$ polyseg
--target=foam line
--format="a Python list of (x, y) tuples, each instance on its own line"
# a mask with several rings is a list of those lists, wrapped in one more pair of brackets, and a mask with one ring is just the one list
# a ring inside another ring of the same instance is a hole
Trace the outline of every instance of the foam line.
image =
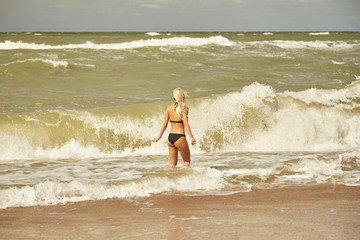
[(48, 64), (55, 68), (58, 67), (67, 67), (69, 63), (67, 61), (55, 60), (39, 58), (36, 58), (32, 59), (20, 60), (13, 62), (8, 63), (6, 64), (2, 64), (6, 66), (11, 65), (18, 63), (35, 62), (42, 62), (46, 64)]
[(59, 49), (92, 49), (99, 50), (103, 49), (108, 50), (120, 50), (133, 49), (147, 47), (158, 47), (173, 46), (182, 47), (201, 46), (205, 45), (214, 44), (224, 46), (230, 46), (234, 43), (222, 36), (212, 36), (214, 37), (202, 38), (180, 37), (158, 39), (140, 40), (129, 42), (117, 43), (101, 44), (97, 44), (90, 41), (80, 44), (54, 45), (41, 44), (31, 43), (27, 43), (20, 41), (15, 42), (7, 40), (1, 43), (0, 44), (0, 49), (3, 50), (26, 49), (38, 50)]
[[(232, 151), (333, 151), (353, 148), (360, 146), (360, 115), (359, 111), (360, 81), (358, 80), (342, 89), (335, 89), (325, 90), (313, 88), (298, 92), (289, 91), (277, 93), (269, 86), (257, 83), (245, 87), (239, 92), (230, 93), (222, 96), (194, 99), (190, 106), (193, 112), (189, 117), (191, 121), (191, 126), (198, 143), (192, 150), (193, 153)], [(151, 137), (156, 136), (163, 118), (163, 112), (159, 110), (159, 105), (155, 103), (146, 106), (147, 109), (153, 109), (149, 115), (144, 115), (140, 118), (136, 115), (128, 115), (120, 109), (116, 110), (117, 114), (113, 115), (113, 110), (99, 112), (80, 110), (55, 110), (18, 115), (14, 114), (8, 117), (0, 114), (2, 126), (10, 126), (22, 134), (6, 133), (8, 129), (0, 129), (0, 139), (3, 143), (0, 147), (0, 161), (12, 161), (18, 159), (42, 159), (131, 156), (136, 155), (167, 155), (166, 137), (169, 129), (164, 134), (160, 144), (151, 144)]]

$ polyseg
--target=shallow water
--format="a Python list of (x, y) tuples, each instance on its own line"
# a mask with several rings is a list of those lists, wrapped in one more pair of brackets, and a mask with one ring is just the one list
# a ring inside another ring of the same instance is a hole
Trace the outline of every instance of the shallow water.
[[(143, 196), (159, 193), (183, 192), (187, 194), (227, 194), (238, 191), (250, 191), (256, 188), (269, 188), (293, 185), (328, 183), (360, 185), (360, 67), (360, 33), (329, 33), (161, 33), (157, 34), (133, 33), (0, 33), (0, 207), (54, 204), (62, 202)], [(197, 146), (191, 147), (193, 169), (164, 172), (163, 167), (169, 162), (166, 141), (168, 130), (157, 144), (150, 143), (160, 130), (166, 105), (171, 104), (171, 89), (181, 86), (191, 96), (187, 101), (190, 108), (189, 120), (197, 142)]]

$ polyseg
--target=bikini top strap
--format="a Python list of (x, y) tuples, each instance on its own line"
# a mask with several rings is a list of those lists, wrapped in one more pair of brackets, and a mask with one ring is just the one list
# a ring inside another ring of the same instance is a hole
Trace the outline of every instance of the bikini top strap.
[(170, 120), (171, 123), (183, 123), (182, 119), (181, 121), (176, 121)]

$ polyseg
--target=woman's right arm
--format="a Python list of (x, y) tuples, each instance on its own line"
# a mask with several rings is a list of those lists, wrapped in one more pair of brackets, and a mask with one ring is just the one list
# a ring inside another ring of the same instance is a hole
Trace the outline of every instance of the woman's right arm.
[(169, 120), (169, 111), (168, 109), (170, 108), (167, 108), (164, 121), (160, 131), (159, 136), (153, 139), (152, 142), (156, 142), (161, 139), (162, 136), (167, 127)]

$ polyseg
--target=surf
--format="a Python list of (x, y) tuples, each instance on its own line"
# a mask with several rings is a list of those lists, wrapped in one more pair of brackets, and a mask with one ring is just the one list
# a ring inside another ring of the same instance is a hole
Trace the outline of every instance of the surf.
[[(360, 91), (360, 82), (355, 82), (342, 89), (335, 89), (325, 90), (313, 88), (298, 92), (289, 91), (277, 92), (269, 86), (257, 83), (246, 86), (240, 91), (226, 94), (188, 100), (191, 111), (189, 118), (193, 131), (198, 143), (193, 153), (240, 151), (246, 152), (307, 151), (330, 151), (357, 148), (360, 144), (360, 105), (359, 101)], [(81, 110), (49, 110), (24, 113), (0, 113), (0, 119), (1, 161), (9, 161), (19, 159), (45, 159), (93, 157), (112, 157), (156, 154), (167, 155), (166, 136), (160, 141), (164, 144), (151, 144), (151, 138), (157, 135), (157, 131), (163, 120), (163, 110), (167, 103), (150, 103), (146, 104), (126, 106), (117, 108), (109, 108)]]
[[(225, 182), (220, 173), (214, 169), (204, 169), (196, 168), (179, 171), (171, 171), (171, 175), (165, 172), (159, 172), (155, 174), (144, 174), (140, 179), (137, 175), (133, 175), (127, 180), (120, 180), (117, 176), (117, 181), (112, 183), (107, 180), (101, 183), (76, 179), (70, 181), (48, 180), (40, 182), (30, 186), (17, 186), (6, 189), (0, 189), (0, 208), (23, 206), (46, 205), (53, 205), (61, 203), (117, 198), (147, 197), (153, 194), (163, 193), (173, 191), (188, 192), (186, 191), (197, 192), (219, 189), (224, 187)], [(121, 169), (121, 165), (116, 167)]]
[(35, 43), (30, 43), (19, 41), (14, 42), (9, 40), (5, 40), (4, 42), (0, 42), (0, 50), (13, 50), (20, 49), (43, 50), (73, 49), (82, 49), (105, 50), (121, 50), (134, 49), (148, 47), (184, 47), (201, 46), (213, 44), (223, 46), (232, 46), (233, 42), (226, 38), (220, 35), (216, 36), (206, 37), (201, 38), (187, 37), (173, 37), (169, 38), (155, 39), (137, 40), (129, 42), (111, 43), (106, 43), (99, 44), (88, 41), (84, 43), (78, 44), (54, 45), (43, 44)]

